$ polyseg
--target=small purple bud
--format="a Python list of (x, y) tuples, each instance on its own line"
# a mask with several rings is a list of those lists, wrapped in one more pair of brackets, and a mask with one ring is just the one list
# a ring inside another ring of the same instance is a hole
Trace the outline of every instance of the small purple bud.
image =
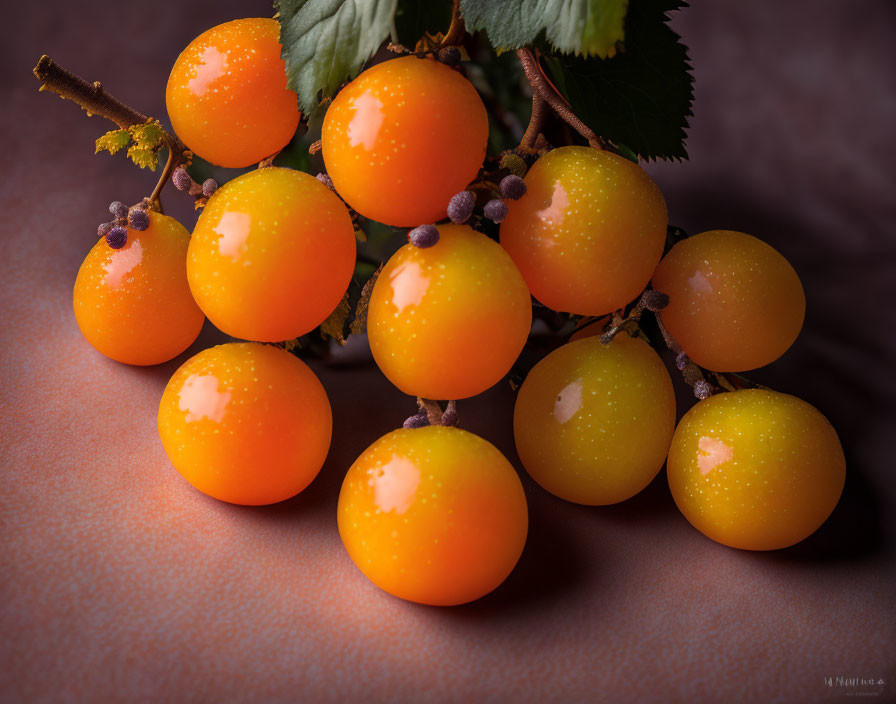
[(332, 190), (336, 190), (334, 188), (333, 182), (331, 178), (328, 174), (321, 172), (316, 175), (316, 178), (322, 183)]
[(411, 244), (419, 248), (428, 248), (433, 246), (439, 242), (439, 232), (436, 226), (431, 224), (427, 224), (416, 227), (408, 233), (408, 239)]
[(113, 201), (109, 206), (109, 212), (117, 218), (123, 218), (127, 216), (128, 212), (128, 207), (119, 201)]
[(451, 66), (455, 66), (461, 61), (461, 55), (459, 49), (454, 46), (450, 46), (440, 49), (437, 53), (437, 59), (442, 63)]
[(207, 198), (212, 196), (218, 188), (218, 184), (215, 180), (210, 178), (204, 181), (202, 185), (202, 191), (203, 195)]
[(669, 297), (667, 294), (651, 289), (652, 290), (647, 290), (642, 294), (641, 301), (644, 307), (645, 308), (653, 312), (657, 312), (667, 307), (669, 303)]
[(453, 196), (450, 201), (447, 210), (448, 217), (456, 224), (463, 224), (467, 222), (472, 215), (476, 199), (474, 192), (464, 190), (458, 193)]
[(113, 223), (107, 222), (99, 225), (97, 231), (98, 237), (105, 237), (109, 231), (113, 227)]
[(137, 231), (145, 231), (149, 226), (149, 216), (145, 208), (135, 207), (129, 211), (128, 218), (128, 227)]
[(429, 424), (428, 418), (426, 413), (419, 413), (406, 419), (403, 424), (403, 428), (408, 429), (413, 429), (428, 426)]
[(185, 191), (189, 191), (193, 183), (192, 179), (184, 166), (180, 166), (172, 173), (172, 182), (178, 190)]
[(484, 211), (485, 216), (496, 223), (502, 222), (506, 217), (508, 210), (506, 203), (502, 200), (498, 199), (492, 199), (485, 204)]
[(682, 371), (687, 367), (690, 362), (688, 355), (682, 351), (677, 354), (675, 361), (676, 368), (681, 371)]
[(127, 242), (127, 231), (124, 227), (118, 226), (113, 226), (106, 235), (107, 244), (113, 249), (121, 249)]
[(713, 391), (711, 384), (704, 380), (700, 380), (694, 385), (693, 390), (695, 397), (700, 400), (703, 400), (712, 395)]
[(499, 184), (500, 192), (503, 198), (514, 200), (521, 198), (526, 193), (527, 189), (525, 181), (517, 175), (512, 174), (503, 178)]

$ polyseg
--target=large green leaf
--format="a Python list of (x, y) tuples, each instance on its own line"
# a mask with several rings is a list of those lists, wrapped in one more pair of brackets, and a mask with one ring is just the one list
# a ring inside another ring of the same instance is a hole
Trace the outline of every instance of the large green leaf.
[(461, 0), (461, 9), (467, 28), (474, 31), (484, 29), (493, 46), (499, 50), (514, 49), (533, 44), (543, 32), (549, 43), (560, 52), (602, 57), (614, 56), (618, 43), (624, 40), (624, 21), (628, 0)]
[(680, 36), (669, 27), (667, 13), (687, 5), (679, 0), (631, 0), (626, 21), (625, 50), (608, 60), (554, 55), (545, 58), (550, 77), (577, 115), (599, 135), (631, 150), (643, 158), (687, 158), (685, 139), (693, 98), (693, 78), (686, 48), (680, 41)]
[(289, 86), (297, 92), (301, 111), (310, 114), (317, 108), (321, 95), (325, 97), (333, 94), (343, 82), (355, 75), (366, 61), (389, 35), (396, 7), (397, 0), (278, 0), (274, 3), (279, 12), (282, 52), (286, 65)]

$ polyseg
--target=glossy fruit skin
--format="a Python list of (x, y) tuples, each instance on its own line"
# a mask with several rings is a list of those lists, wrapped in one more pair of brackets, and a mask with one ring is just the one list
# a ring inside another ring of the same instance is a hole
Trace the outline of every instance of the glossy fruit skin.
[(196, 489), (217, 499), (242, 505), (262, 505), (283, 501), (302, 491), (317, 475), (327, 455), (331, 437), (332, 421), (331, 409), (325, 390), (311, 369), (300, 360), (281, 348), (254, 343), (229, 343), (204, 350), (188, 360), (174, 373), (163, 394), (158, 415), (158, 427), (163, 446), (174, 467)]
[(523, 280), (512, 261), (497, 243), (467, 226), (448, 224), (438, 226), (440, 237), (436, 245), (423, 249), (407, 244), (392, 256), (379, 275), (370, 298), (367, 323), (369, 343), (375, 361), (392, 383), (406, 394), (433, 399), (462, 399), (478, 394), (495, 384), (510, 370), (526, 341), (531, 325), (531, 300)]
[(659, 356), (643, 341), (621, 333), (609, 344), (603, 345), (598, 337), (588, 337), (562, 346), (540, 361), (530, 372), (519, 390), (514, 412), (514, 433), (517, 450), (523, 465), (535, 481), (549, 492), (568, 501), (589, 505), (606, 505), (625, 500), (644, 489), (658, 473), (664, 463), (675, 425), (676, 413), (674, 390), (668, 371)]
[(708, 537), (727, 546), (750, 550), (774, 550), (792, 545), (811, 535), (829, 516), (838, 502), (845, 480), (845, 458), (837, 434), (825, 417), (811, 405), (793, 396), (767, 390), (751, 389), (717, 394), (697, 403), (680, 421), (673, 438), (667, 464), (668, 480), (674, 500), (688, 521)]
[(168, 361), (188, 348), (198, 336), (205, 318), (191, 295), (186, 276), (186, 256), (190, 236), (186, 229), (173, 218), (150, 212), (149, 227), (143, 231), (127, 229), (127, 241), (123, 249), (112, 249), (102, 237), (90, 251), (81, 266), (74, 286), (73, 301), (75, 316), (82, 333), (91, 345), (107, 357), (131, 365), (153, 365)]
[(786, 259), (773, 248), (755, 237), (740, 232), (719, 230), (695, 235), (676, 244), (663, 259), (653, 277), (653, 287), (669, 295), (670, 303), (660, 314), (666, 328), (696, 364), (715, 371), (734, 372), (751, 370), (775, 361), (789, 348), (798, 335), (804, 321), (806, 302), (802, 286), (796, 273)]
[(645, 287), (662, 255), (666, 235), (667, 213), (665, 202), (659, 188), (638, 165), (609, 152), (587, 147), (566, 146), (554, 150), (537, 160), (524, 178), (527, 191), (518, 201), (508, 201), (508, 213), (500, 228), (500, 240), (519, 268), (533, 296), (540, 302), (554, 310), (583, 315), (602, 315), (618, 309), (637, 297)]
[(219, 329), (236, 338), (269, 342), (287, 340), (308, 332), (324, 321), (338, 305), (350, 282), (356, 258), (356, 241), (350, 215), (341, 200), (321, 182), (304, 172), (269, 166), (242, 175), (220, 187), (209, 200), (198, 221), (190, 243), (187, 266), (190, 287), (199, 306)]
[(289, 143), (295, 132), (300, 118), (296, 94), (288, 88), (284, 61), (281, 57), (278, 22), (270, 18), (248, 18), (227, 22), (209, 29), (190, 43), (177, 59), (168, 80), (166, 92), (167, 109), (174, 131), (193, 153), (214, 164), (237, 168), (254, 164), (277, 152)]
[(494, 590), (509, 575), (522, 553), (528, 530), (527, 504), (520, 480), (507, 459), (490, 442), (456, 427), (430, 426), (421, 428), (396, 430), (380, 438), (357, 459), (345, 477), (338, 501), (338, 528), (347, 552), (361, 571), (378, 587), (395, 596), (418, 603), (446, 606), (470, 602)]
[(322, 133), (322, 151), (327, 170), (338, 192), (352, 208), (364, 216), (390, 225), (410, 227), (435, 222), (445, 217), (450, 199), (476, 177), (485, 156), (488, 137), (488, 118), (483, 104), (472, 84), (459, 73), (431, 59), (410, 56), (386, 61), (369, 68), (340, 91), (326, 112)]

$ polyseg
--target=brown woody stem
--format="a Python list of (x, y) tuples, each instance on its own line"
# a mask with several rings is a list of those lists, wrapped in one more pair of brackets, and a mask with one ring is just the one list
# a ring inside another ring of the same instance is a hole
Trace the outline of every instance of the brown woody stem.
[[(41, 90), (51, 90), (61, 97), (70, 99), (87, 111), (88, 115), (96, 114), (113, 122), (121, 129), (126, 129), (134, 125), (146, 123), (150, 118), (121, 102), (105, 90), (99, 82), (90, 83), (57, 64), (48, 55), (43, 55), (33, 70), (34, 75), (42, 82)], [(188, 164), (193, 155), (177, 137), (162, 129), (162, 139), (169, 152), (165, 167), (150, 198), (151, 202), (161, 209), (161, 204), (159, 198), (161, 191), (174, 169), (181, 164)]]
[(454, 425), (457, 420), (457, 416), (456, 405), (454, 401), (448, 401), (445, 409), (435, 400), (418, 397), (417, 401), (419, 410), (426, 414), (429, 424), (434, 426), (443, 425)]
[(604, 148), (605, 142), (577, 116), (573, 112), (563, 98), (544, 76), (538, 60), (531, 50), (527, 48), (519, 48), (516, 53), (524, 73), (535, 94), (541, 97), (553, 110), (556, 114), (587, 140), (590, 146), (600, 149)]
[(533, 93), (532, 108), (530, 119), (527, 127), (520, 141), (520, 148), (529, 152), (534, 151), (535, 144), (538, 136), (541, 133), (546, 111), (548, 105), (539, 93)]

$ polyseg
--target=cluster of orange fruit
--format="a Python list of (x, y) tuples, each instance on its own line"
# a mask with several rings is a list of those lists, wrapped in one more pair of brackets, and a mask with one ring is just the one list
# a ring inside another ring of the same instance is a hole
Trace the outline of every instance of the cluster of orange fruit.
[[(352, 276), (357, 250), (349, 206), (363, 216), (400, 228), (445, 221), (449, 201), (476, 179), (485, 157), (489, 121), (482, 100), (462, 73), (428, 57), (406, 56), (372, 66), (341, 90), (327, 110), (322, 132), (322, 154), (334, 188), (303, 172), (270, 166), (239, 175), (211, 195), (192, 234), (172, 218), (154, 212), (116, 249), (101, 238), (80, 268), (73, 296), (79, 327), (97, 350), (118, 361), (140, 365), (164, 363), (194, 342), (206, 316), (227, 335), (243, 340), (203, 350), (179, 367), (164, 390), (158, 416), (159, 433), (172, 464), (197, 489), (226, 502), (257, 505), (283, 501), (304, 489), (316, 477), (328, 453), (332, 426), (331, 405), (318, 378), (300, 359), (272, 343), (294, 338), (318, 327), (340, 303)], [(741, 371), (768, 364), (787, 350), (801, 328), (806, 301), (797, 275), (780, 253), (748, 234), (712, 231), (680, 241), (663, 257), (668, 215), (662, 193), (639, 165), (605, 151), (575, 146), (554, 149), (536, 161), (507, 205), (498, 243), (464, 223), (436, 224), (437, 237), (403, 246), (382, 268), (369, 300), (368, 335), (373, 357), (385, 375), (404, 393), (429, 399), (464, 399), (483, 392), (507, 375), (531, 333), (531, 296), (554, 310), (599, 317), (624, 307), (650, 284), (670, 297), (661, 320), (691, 360), (713, 371)], [(698, 402), (678, 424), (671, 378), (659, 356), (643, 340), (622, 333), (608, 343), (586, 334), (552, 352), (532, 369), (519, 391), (513, 422), (519, 459), (538, 484), (565, 500), (592, 505), (620, 502), (642, 490), (667, 462), (671, 492), (685, 516), (703, 533), (724, 544), (749, 549), (774, 549), (795, 543), (816, 530), (836, 505), (844, 480), (844, 457), (834, 430), (818, 411), (794, 397), (766, 390), (727, 391)], [(448, 424), (391, 431), (367, 449), (347, 472), (338, 504), (338, 529), (351, 558), (376, 585), (407, 600), (453, 605), (473, 600), (496, 588), (512, 570), (524, 547), (528, 526), (526, 497), (510, 462), (488, 441)], [(287, 87), (276, 21), (248, 18), (220, 25), (199, 36), (178, 58), (167, 85), (167, 106), (175, 132), (193, 152), (215, 164), (240, 168), (262, 161), (290, 142), (300, 119), (295, 96)]]

